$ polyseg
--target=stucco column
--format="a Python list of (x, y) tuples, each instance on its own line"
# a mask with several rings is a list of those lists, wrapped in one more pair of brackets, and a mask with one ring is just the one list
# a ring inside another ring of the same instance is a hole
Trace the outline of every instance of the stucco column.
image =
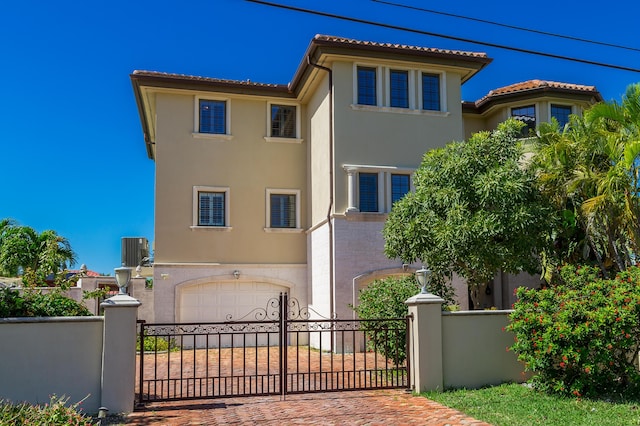
[(405, 302), (409, 309), (409, 314), (413, 316), (411, 325), (410, 364), (412, 375), (414, 392), (423, 392), (435, 390), (443, 390), (442, 329), (442, 309), (443, 299), (430, 293), (421, 293), (410, 298)]
[(344, 168), (347, 173), (348, 181), (348, 206), (346, 210), (348, 212), (357, 212), (360, 210), (356, 206), (356, 180), (357, 170), (353, 168)]
[(135, 376), (136, 358), (135, 354), (136, 338), (136, 326), (137, 310), (141, 303), (137, 300), (127, 295), (119, 294), (104, 301), (101, 305), (104, 310), (104, 323), (102, 369), (102, 375), (101, 382), (102, 386), (101, 405), (108, 409), (110, 413), (128, 413), (133, 411), (135, 399)]

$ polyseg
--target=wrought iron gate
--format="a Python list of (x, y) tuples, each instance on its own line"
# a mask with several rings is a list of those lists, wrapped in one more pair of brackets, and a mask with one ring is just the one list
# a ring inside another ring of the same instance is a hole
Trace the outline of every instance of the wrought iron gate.
[[(316, 317), (306, 308), (300, 308), (299, 303), (282, 292), (278, 299), (271, 299), (265, 309), (256, 309), (237, 322), (228, 316), (228, 321), (212, 323), (147, 323), (139, 321), (139, 340), (137, 394), (139, 403), (167, 400), (289, 394), (298, 393), (410, 387), (408, 354), (409, 330), (409, 317), (371, 320), (344, 320)], [(252, 315), (254, 320), (244, 320)]]

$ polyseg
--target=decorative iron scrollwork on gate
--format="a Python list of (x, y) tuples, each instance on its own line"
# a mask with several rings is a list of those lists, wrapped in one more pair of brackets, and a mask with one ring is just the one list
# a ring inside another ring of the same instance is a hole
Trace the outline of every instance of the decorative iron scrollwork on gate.
[(313, 313), (314, 320), (328, 320), (337, 319), (335, 313), (328, 317), (323, 316), (312, 308), (305, 306), (301, 306), (297, 298), (289, 298), (286, 293), (281, 293), (278, 298), (272, 298), (268, 300), (265, 308), (256, 308), (236, 320), (231, 313), (225, 316), (226, 320), (230, 322), (236, 322), (245, 321), (249, 318), (258, 321), (277, 321), (281, 319), (282, 306), (287, 308), (284, 316), (285, 320), (310, 320)]

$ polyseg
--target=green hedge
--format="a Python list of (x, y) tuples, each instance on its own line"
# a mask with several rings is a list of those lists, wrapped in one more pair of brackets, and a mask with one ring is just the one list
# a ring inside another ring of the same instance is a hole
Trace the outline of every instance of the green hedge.
[(27, 288), (22, 291), (16, 289), (6, 288), (0, 288), (0, 318), (15, 317), (66, 316), (92, 316), (91, 312), (82, 304), (70, 298), (63, 295), (60, 289), (55, 288), (49, 292), (44, 293), (32, 288)]

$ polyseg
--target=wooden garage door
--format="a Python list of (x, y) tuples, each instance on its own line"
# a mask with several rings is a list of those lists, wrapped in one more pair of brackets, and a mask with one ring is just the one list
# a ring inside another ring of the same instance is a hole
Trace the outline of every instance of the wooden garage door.
[(263, 318), (256, 318), (254, 310), (265, 310), (270, 299), (277, 298), (281, 292), (288, 292), (286, 287), (268, 283), (250, 281), (230, 280), (230, 281), (203, 283), (182, 288), (179, 292), (179, 308), (177, 321), (182, 323), (189, 322), (216, 322), (232, 320), (250, 321)]

